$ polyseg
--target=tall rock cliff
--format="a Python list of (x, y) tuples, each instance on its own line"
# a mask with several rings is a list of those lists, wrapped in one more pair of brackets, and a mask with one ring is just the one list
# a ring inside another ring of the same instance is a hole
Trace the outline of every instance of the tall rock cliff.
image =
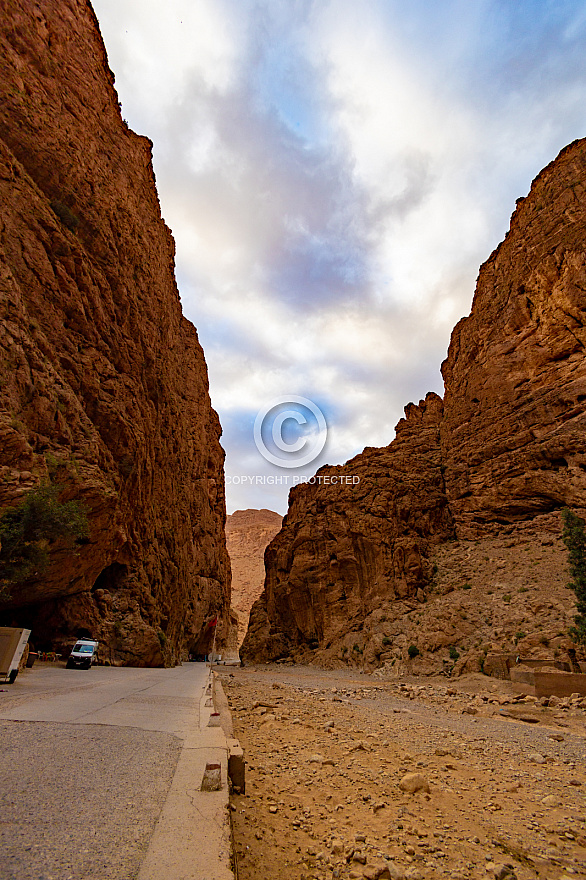
[(72, 550), (58, 543), (51, 547), (49, 568), (42, 575), (11, 587), (11, 600), (2, 606), (2, 622), (31, 625), (37, 646), (57, 646), (79, 634), (91, 634), (106, 644), (102, 655), (120, 664), (172, 664), (185, 650), (204, 650), (211, 634), (210, 619), (219, 615), (219, 643), (227, 635), (230, 577), (224, 536), (225, 504), (220, 426), (209, 400), (206, 365), (194, 326), (183, 317), (174, 275), (174, 241), (161, 216), (152, 167), (150, 141), (133, 133), (123, 121), (95, 14), (87, 0), (41, 0), (35, 3), (2, 2), (0, 70), (0, 315), (0, 509), (15, 505), (35, 484), (49, 480), (62, 488), (61, 499), (81, 501), (89, 514), (90, 540)]
[(420, 596), (429, 578), (428, 552), (431, 545), (453, 537), (453, 526), (444, 489), (440, 455), (439, 432), (443, 403), (436, 394), (428, 394), (424, 402), (406, 407), (406, 418), (399, 423), (395, 440), (385, 449), (369, 448), (343, 466), (320, 468), (315, 483), (301, 484), (290, 492), (290, 505), (282, 529), (265, 552), (266, 577), (264, 593), (251, 610), (249, 630), (242, 647), (243, 660), (274, 659), (293, 651), (302, 658), (304, 648), (334, 650), (347, 633), (375, 627), (382, 616), (404, 613), (405, 602)]
[(481, 268), (470, 317), (460, 321), (453, 332), (447, 358), (442, 367), (446, 392), (441, 433), (447, 495), (461, 536), (475, 536), (488, 521), (508, 522), (565, 505), (586, 507), (586, 233), (586, 140), (572, 143), (537, 177), (527, 198), (518, 200), (507, 237)]
[(265, 572), (264, 565), (264, 550), (280, 529), (283, 519), (281, 515), (268, 509), (237, 510), (226, 518), (226, 536), (227, 548), (230, 558), (232, 574), (231, 595), (231, 610), (237, 614), (237, 644), (240, 645), (247, 631), (250, 609), (262, 592)]
[(368, 449), (342, 467), (320, 469), (317, 478), (339, 474), (359, 476), (354, 485), (332, 485), (332, 480), (293, 489), (283, 529), (266, 550), (265, 592), (253, 608), (241, 655), (246, 662), (288, 657), (351, 660), (354, 649), (366, 665), (375, 665), (393, 639), (383, 633), (401, 630), (395, 622), (414, 613), (429, 596), (438, 567), (430, 558), (432, 550), (454, 539), (478, 539), (566, 505), (586, 507), (586, 187), (586, 139), (569, 145), (535, 180), (528, 198), (519, 200), (507, 237), (481, 268), (471, 314), (455, 327), (443, 369), (445, 400), (429, 394), (418, 406), (408, 404), (393, 443), (382, 449)]

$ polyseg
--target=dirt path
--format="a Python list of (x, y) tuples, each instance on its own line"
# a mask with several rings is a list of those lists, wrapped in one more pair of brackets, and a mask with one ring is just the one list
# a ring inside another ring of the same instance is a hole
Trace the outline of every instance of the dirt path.
[[(488, 878), (516, 876), (517, 880), (586, 877), (586, 845), (585, 700), (563, 701), (561, 706), (546, 708), (533, 699), (515, 697), (509, 684), (478, 675), (456, 680), (380, 681), (367, 675), (276, 667), (243, 669), (221, 675), (232, 710), (235, 734), (243, 744), (248, 763), (246, 796), (234, 794), (232, 802), (239, 880), (329, 880), (333, 878)], [(423, 788), (410, 795), (398, 785), (407, 774), (418, 774)]]

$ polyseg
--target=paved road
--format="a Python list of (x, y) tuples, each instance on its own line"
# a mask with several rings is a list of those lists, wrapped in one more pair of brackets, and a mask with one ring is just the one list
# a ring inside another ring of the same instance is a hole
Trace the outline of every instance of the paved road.
[(14, 684), (0, 687), (0, 740), (3, 758), (0, 767), (0, 880), (129, 880), (136, 877), (164, 803), (185, 741), (200, 727), (200, 701), (208, 680), (208, 669), (202, 664), (189, 664), (169, 670), (98, 667), (89, 670), (68, 670), (56, 664), (41, 664), (20, 674)]
[(60, 664), (41, 664), (21, 673), (13, 685), (4, 685), (0, 694), (0, 720), (60, 722), (83, 724), (101, 724), (170, 733), (184, 739), (194, 725), (199, 726), (199, 702), (206, 683), (209, 670), (204, 664), (193, 663), (171, 669), (142, 669), (107, 667), (94, 667), (90, 670), (67, 670)]

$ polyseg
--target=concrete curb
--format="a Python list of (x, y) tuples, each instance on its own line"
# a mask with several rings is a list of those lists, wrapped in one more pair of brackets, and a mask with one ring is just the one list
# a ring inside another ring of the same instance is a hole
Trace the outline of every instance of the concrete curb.
[(220, 717), (220, 724), (227, 738), (233, 738), (233, 724), (228, 702), (218, 676), (214, 673), (213, 686), (213, 700), (216, 712), (218, 712)]
[[(228, 770), (229, 745), (222, 726), (207, 727), (214, 707), (210, 698), (213, 691), (213, 679), (211, 671), (200, 702), (199, 721), (187, 735), (169, 791), (146, 855), (138, 875), (138, 880), (163, 880), (168, 877), (177, 880), (235, 880), (231, 865), (231, 831), (229, 811)], [(202, 792), (200, 788), (207, 762), (221, 764), (221, 791)]]

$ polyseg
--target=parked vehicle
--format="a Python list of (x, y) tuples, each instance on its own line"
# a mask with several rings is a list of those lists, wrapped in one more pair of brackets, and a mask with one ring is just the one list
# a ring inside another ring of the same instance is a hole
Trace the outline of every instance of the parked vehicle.
[(22, 628), (4, 627), (0, 627), (0, 678), (4, 676), (4, 680), (12, 684), (18, 675), (19, 665), (30, 635), (31, 630)]
[(90, 669), (92, 664), (97, 664), (98, 660), (98, 641), (87, 639), (81, 639), (76, 642), (66, 663), (66, 669), (77, 668)]

